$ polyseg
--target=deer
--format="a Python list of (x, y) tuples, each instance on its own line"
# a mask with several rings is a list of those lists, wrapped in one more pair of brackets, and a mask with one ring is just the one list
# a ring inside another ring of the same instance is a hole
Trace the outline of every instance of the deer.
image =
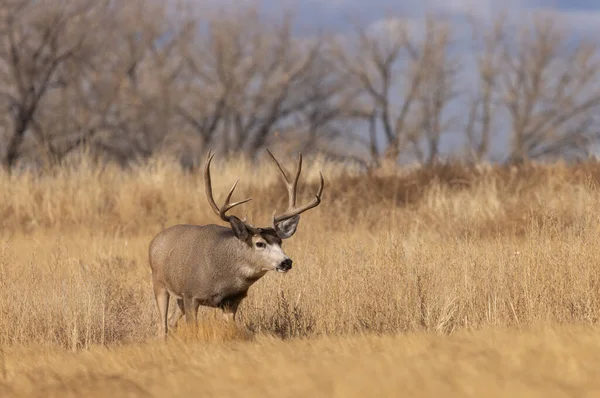
[[(208, 203), (214, 212), (227, 226), (213, 224), (203, 225), (177, 224), (162, 230), (151, 240), (148, 251), (156, 306), (160, 317), (158, 335), (166, 340), (169, 328), (174, 328), (183, 315), (188, 325), (197, 326), (197, 314), (200, 306), (222, 309), (225, 320), (235, 322), (238, 308), (251, 286), (270, 271), (286, 273), (292, 268), (293, 261), (282, 249), (283, 240), (291, 238), (296, 232), (301, 214), (319, 205), (324, 187), (323, 173), (319, 170), (320, 184), (314, 199), (299, 207), (295, 206), (297, 187), (302, 168), (302, 153), (298, 154), (297, 166), (292, 180), (272, 153), (267, 149), (268, 154), (281, 175), (288, 192), (288, 208), (280, 214), (273, 213), (272, 226), (263, 228), (254, 226), (248, 221), (226, 213), (234, 208), (250, 201), (253, 197), (231, 203), (231, 198), (240, 179), (236, 180), (226, 197), (223, 205), (219, 207), (214, 200), (212, 186), (210, 168), (214, 153), (208, 151), (204, 172), (205, 193)], [(176, 298), (177, 307), (168, 321), (168, 314), (170, 297)]]

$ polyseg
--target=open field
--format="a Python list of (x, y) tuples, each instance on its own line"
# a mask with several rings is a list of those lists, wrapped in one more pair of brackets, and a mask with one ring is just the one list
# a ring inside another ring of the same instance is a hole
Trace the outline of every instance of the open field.
[[(201, 175), (185, 174), (163, 162), (125, 172), (82, 165), (47, 175), (0, 176), (0, 346), (3, 350), (0, 385), (9, 393), (29, 396), (112, 394), (128, 391), (132, 396), (225, 396), (306, 395), (319, 391), (326, 396), (363, 396), (366, 390), (393, 397), (398, 389), (412, 396), (451, 393), (470, 396), (519, 394), (523, 396), (568, 396), (600, 388), (593, 376), (600, 362), (600, 264), (596, 243), (600, 241), (600, 164), (530, 166), (521, 170), (495, 169), (487, 171), (450, 166), (408, 173), (400, 171), (369, 177), (335, 166), (307, 160), (301, 201), (314, 192), (319, 167), (327, 178), (323, 205), (303, 216), (297, 234), (284, 245), (296, 265), (288, 275), (269, 274), (252, 287), (238, 314), (244, 332), (230, 330), (210, 320), (214, 312), (206, 311), (207, 324), (194, 339), (182, 332), (165, 346), (153, 340), (157, 319), (146, 255), (149, 241), (163, 227), (177, 223), (218, 222), (206, 204)], [(236, 212), (264, 226), (276, 206), (283, 206), (285, 192), (271, 166), (263, 165), (256, 169), (241, 161), (213, 165), (213, 185), (219, 202), (237, 177), (241, 178), (236, 197), (254, 196), (254, 200)]]
[(600, 329), (596, 328), (563, 328), (541, 329), (524, 332), (498, 331), (460, 332), (449, 337), (422, 333), (399, 336), (377, 336), (329, 337), (316, 340), (281, 340), (262, 337), (251, 343), (213, 343), (172, 341), (166, 345), (149, 343), (113, 349), (95, 348), (80, 354), (40, 350), (9, 350), (6, 371), (10, 382), (0, 390), (3, 397), (24, 396), (53, 397), (149, 397), (280, 397), (365, 397), (369, 396), (484, 397), (591, 397), (600, 395), (600, 379), (596, 376), (600, 357)]

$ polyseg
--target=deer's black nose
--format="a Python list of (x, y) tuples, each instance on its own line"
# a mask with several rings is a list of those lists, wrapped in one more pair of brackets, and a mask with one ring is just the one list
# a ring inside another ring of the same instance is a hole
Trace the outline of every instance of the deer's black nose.
[(280, 265), (280, 268), (287, 271), (291, 269), (292, 267), (292, 260), (288, 258), (289, 259), (285, 259)]

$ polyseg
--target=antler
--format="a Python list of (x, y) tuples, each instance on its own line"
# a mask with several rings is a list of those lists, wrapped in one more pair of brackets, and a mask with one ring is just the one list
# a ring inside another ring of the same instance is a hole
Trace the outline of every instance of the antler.
[(284, 182), (288, 191), (288, 209), (282, 214), (273, 216), (274, 225), (278, 223), (296, 216), (319, 205), (321, 201), (321, 196), (324, 186), (324, 181), (322, 173), (320, 171), (320, 186), (317, 193), (312, 201), (296, 209), (296, 191), (299, 178), (301, 173), (302, 163), (302, 154), (299, 153), (297, 166), (293, 181), (291, 182), (280, 164), (271, 152), (267, 148), (267, 151), (280, 172), (284, 180)]
[(226, 212), (237, 206), (250, 201), (253, 198), (249, 198), (238, 202), (230, 203), (231, 197), (239, 181), (239, 179), (234, 183), (226, 198), (224, 203), (222, 207), (217, 206), (213, 196), (210, 172), (210, 165), (214, 155), (209, 149), (208, 158), (206, 163), (204, 172), (205, 184), (205, 191), (208, 201), (210, 205), (214, 211), (223, 221), (230, 222), (230, 216), (226, 216)]

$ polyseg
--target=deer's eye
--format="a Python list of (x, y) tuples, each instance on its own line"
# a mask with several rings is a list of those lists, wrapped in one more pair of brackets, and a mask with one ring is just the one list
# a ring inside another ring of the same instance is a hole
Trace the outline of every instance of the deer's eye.
[(266, 246), (267, 245), (263, 242), (256, 242), (256, 247), (259, 248), (265, 248)]

